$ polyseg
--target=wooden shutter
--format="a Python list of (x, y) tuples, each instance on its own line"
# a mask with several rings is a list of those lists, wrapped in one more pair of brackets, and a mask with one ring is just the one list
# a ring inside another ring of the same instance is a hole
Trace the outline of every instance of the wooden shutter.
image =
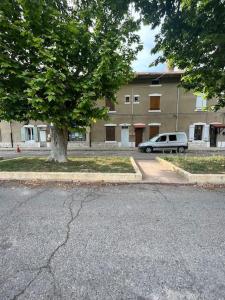
[(160, 96), (150, 96), (150, 110), (160, 110)]
[(153, 138), (155, 136), (159, 134), (159, 126), (150, 126), (149, 129), (149, 138)]
[(105, 104), (108, 109), (109, 107), (109, 111), (115, 111), (115, 104), (112, 100), (108, 99), (105, 100), (106, 103)]
[(106, 141), (115, 141), (115, 127), (113, 126), (106, 126)]

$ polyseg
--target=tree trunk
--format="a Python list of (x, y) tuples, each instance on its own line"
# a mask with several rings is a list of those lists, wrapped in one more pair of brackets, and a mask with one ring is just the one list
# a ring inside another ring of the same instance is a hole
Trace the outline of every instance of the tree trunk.
[(51, 152), (49, 157), (48, 160), (51, 161), (59, 162), (60, 163), (67, 162), (67, 152), (68, 136), (68, 132), (67, 128), (58, 128), (57, 126), (53, 126), (55, 127), (51, 128)]

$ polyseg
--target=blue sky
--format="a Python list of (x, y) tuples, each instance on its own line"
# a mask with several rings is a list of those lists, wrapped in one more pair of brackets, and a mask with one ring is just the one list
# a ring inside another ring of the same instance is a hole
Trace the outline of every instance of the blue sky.
[(153, 67), (149, 68), (149, 64), (154, 61), (154, 60), (157, 56), (158, 55), (153, 55), (150, 53), (152, 48), (154, 47), (154, 37), (158, 30), (152, 30), (149, 26), (145, 26), (143, 25), (138, 33), (140, 35), (142, 43), (143, 43), (144, 49), (140, 52), (139, 53), (137, 57), (137, 60), (133, 62), (132, 66), (134, 70), (135, 71), (139, 72), (158, 71), (165, 71), (165, 66), (162, 64), (155, 67)]

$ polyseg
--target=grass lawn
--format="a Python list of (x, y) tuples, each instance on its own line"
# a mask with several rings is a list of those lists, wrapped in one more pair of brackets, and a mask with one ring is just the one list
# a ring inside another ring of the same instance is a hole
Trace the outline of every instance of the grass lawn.
[(115, 173), (135, 173), (135, 172), (129, 158), (117, 157), (98, 157), (82, 158), (78, 158), (70, 157), (68, 163), (60, 163), (48, 162), (46, 157), (24, 157), (19, 159), (9, 160), (4, 160), (0, 162), (0, 171), (7, 171), (14, 172), (18, 171), (23, 172), (60, 172), (92, 172)]
[(225, 156), (221, 156), (201, 157), (181, 156), (175, 156), (171, 157), (164, 157), (162, 158), (170, 162), (171, 162), (177, 166), (182, 168), (187, 171), (194, 174), (225, 174)]

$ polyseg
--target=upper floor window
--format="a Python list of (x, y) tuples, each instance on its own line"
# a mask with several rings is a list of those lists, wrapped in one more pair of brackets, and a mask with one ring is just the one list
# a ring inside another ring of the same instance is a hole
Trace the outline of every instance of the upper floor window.
[(156, 95), (150, 95), (150, 105), (149, 110), (152, 111), (159, 111), (160, 109), (160, 97), (162, 96)]
[(125, 103), (130, 103), (130, 95), (125, 95)]
[(114, 101), (110, 100), (111, 99), (106, 98), (105, 102), (105, 106), (110, 109), (108, 110), (110, 111), (115, 111), (115, 105)]
[(197, 96), (196, 101), (196, 109), (194, 110), (199, 111), (203, 111), (207, 106), (207, 100), (205, 99), (201, 96)]
[(133, 103), (139, 103), (139, 97), (140, 99), (139, 95), (134, 95), (133, 101), (135, 102)]

